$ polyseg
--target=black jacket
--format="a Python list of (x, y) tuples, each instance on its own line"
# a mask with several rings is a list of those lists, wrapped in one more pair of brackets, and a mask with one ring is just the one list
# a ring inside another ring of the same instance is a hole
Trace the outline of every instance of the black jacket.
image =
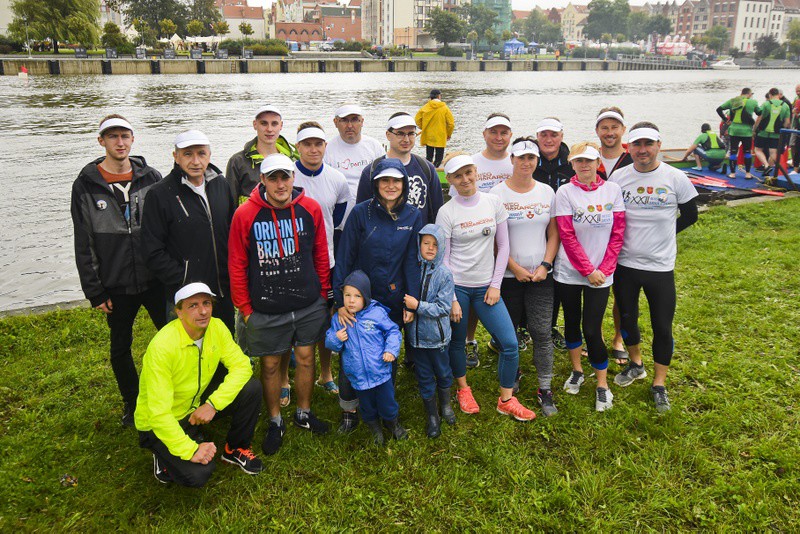
[(544, 156), (540, 157), (537, 167), (533, 174), (534, 179), (540, 182), (550, 185), (555, 192), (561, 186), (568, 182), (575, 173), (567, 159), (569, 155), (569, 148), (562, 142), (557, 157), (551, 160), (547, 160)]
[(142, 236), (142, 250), (148, 267), (165, 286), (167, 298), (187, 282), (204, 282), (221, 298), (229, 298), (229, 284), (227, 264), (229, 229), (235, 206), (231, 189), (218, 168), (210, 164), (206, 172), (206, 193), (210, 206), (210, 216), (201, 197), (181, 181), (185, 175), (177, 164), (165, 178), (150, 191), (146, 209), (143, 213)]
[(105, 156), (86, 165), (80, 172), (72, 187), (71, 198), (71, 212), (74, 229), (75, 260), (83, 293), (94, 307), (110, 299), (111, 294), (137, 294), (145, 291), (157, 284), (155, 277), (147, 268), (140, 247), (142, 213), (146, 196), (153, 186), (161, 180), (161, 173), (147, 165), (144, 157), (130, 156), (133, 173), (129, 194), (130, 204), (130, 218), (126, 219), (108, 183), (104, 180), (96, 166), (104, 160)]

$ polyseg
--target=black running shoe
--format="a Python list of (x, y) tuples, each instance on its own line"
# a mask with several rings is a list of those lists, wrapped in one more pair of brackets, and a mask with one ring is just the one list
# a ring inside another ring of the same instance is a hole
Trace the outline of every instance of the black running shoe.
[(250, 448), (238, 448), (231, 450), (226, 443), (221, 459), (226, 462), (240, 467), (245, 473), (253, 475), (260, 473), (264, 468), (262, 461), (258, 459)]
[(280, 426), (271, 420), (267, 432), (262, 443), (262, 450), (266, 456), (273, 455), (280, 449), (286, 429), (285, 423), (282, 420)]
[(328, 423), (317, 418), (313, 413), (309, 411), (301, 415), (296, 413), (294, 418), (294, 422), (297, 427), (310, 431), (315, 434), (325, 434), (329, 432), (330, 426)]
[(168, 484), (174, 482), (173, 475), (169, 474), (165, 466), (160, 463), (158, 457), (153, 453), (154, 471), (154, 476), (160, 483), (164, 484)]
[(121, 422), (124, 427), (135, 428), (134, 413), (135, 413), (136, 403), (124, 402), (123, 413), (121, 420)]

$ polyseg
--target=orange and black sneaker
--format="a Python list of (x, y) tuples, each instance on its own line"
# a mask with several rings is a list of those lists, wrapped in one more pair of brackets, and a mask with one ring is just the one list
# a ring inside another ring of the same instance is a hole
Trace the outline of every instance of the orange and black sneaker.
[(534, 412), (522, 406), (516, 397), (513, 396), (505, 402), (500, 398), (498, 398), (497, 409), (498, 412), (504, 415), (508, 415), (519, 421), (526, 422), (534, 419), (536, 416)]
[(231, 450), (227, 443), (220, 458), (226, 462), (240, 467), (245, 473), (253, 475), (260, 473), (264, 468), (262, 461), (258, 459), (250, 448), (238, 448)]

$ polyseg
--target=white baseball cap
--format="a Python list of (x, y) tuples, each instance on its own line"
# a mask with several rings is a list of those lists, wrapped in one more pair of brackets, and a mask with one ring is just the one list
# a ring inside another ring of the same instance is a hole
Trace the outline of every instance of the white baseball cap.
[(460, 169), (466, 166), (470, 165), (474, 165), (474, 161), (470, 155), (465, 154), (461, 154), (454, 157), (447, 161), (444, 168), (445, 173), (449, 175), (454, 173)]
[(323, 130), (319, 128), (315, 127), (310, 127), (302, 129), (298, 132), (296, 138), (296, 142), (298, 143), (307, 139), (320, 139), (324, 141), (326, 140), (325, 134)]
[(417, 127), (413, 117), (407, 114), (402, 114), (392, 118), (388, 121), (387, 130), (392, 130), (410, 126)]
[(389, 167), (377, 173), (373, 178), (374, 181), (382, 177), (403, 178), (404, 176), (402, 172), (398, 169), (393, 168)]
[(175, 137), (174, 146), (179, 149), (199, 145), (210, 146), (211, 144), (207, 136), (199, 130), (188, 130)]
[(536, 133), (547, 131), (559, 132), (563, 131), (563, 127), (562, 123), (558, 120), (553, 118), (546, 118), (539, 122), (537, 126)]
[(105, 120), (99, 127), (98, 136), (102, 136), (105, 131), (111, 128), (123, 128), (127, 129), (133, 133), (133, 129), (130, 123), (124, 119), (116, 117)]
[(532, 154), (539, 158), (540, 154), (539, 149), (537, 145), (532, 141), (528, 140), (524, 140), (516, 143), (511, 147), (511, 153), (514, 157), (518, 157), (527, 154)]
[(363, 116), (363, 110), (359, 105), (355, 104), (345, 104), (338, 108), (335, 112), (335, 117), (340, 118), (346, 117), (350, 115), (354, 115)]
[(646, 139), (655, 141), (659, 141), (661, 140), (659, 131), (655, 129), (651, 128), (644, 127), (642, 128), (637, 128), (630, 131), (629, 136), (628, 142), (631, 143), (638, 140), (642, 139)]
[(282, 118), (282, 114), (280, 110), (276, 106), (270, 105), (266, 105), (258, 109), (254, 117), (257, 118), (262, 114), (268, 112), (276, 114)]
[(264, 158), (260, 166), (260, 170), (261, 174), (268, 175), (276, 171), (281, 170), (289, 174), (294, 172), (295, 168), (294, 162), (284, 154), (278, 153), (268, 155)]
[(587, 145), (582, 152), (578, 153), (571, 153), (568, 158), (568, 161), (572, 161), (578, 159), (599, 160), (601, 156), (598, 150), (593, 147)]
[(175, 293), (174, 300), (176, 306), (180, 301), (198, 294), (207, 294), (213, 297), (216, 296), (205, 283), (199, 282), (190, 283), (182, 287)]

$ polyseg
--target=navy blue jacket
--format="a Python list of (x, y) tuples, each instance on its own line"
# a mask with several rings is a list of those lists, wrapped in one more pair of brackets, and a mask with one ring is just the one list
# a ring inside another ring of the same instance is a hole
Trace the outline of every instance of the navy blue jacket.
[(373, 182), (373, 198), (357, 204), (353, 209), (345, 225), (338, 247), (333, 275), (333, 285), (336, 308), (343, 306), (342, 289), (345, 278), (353, 271), (359, 269), (365, 272), (370, 278), (372, 297), (389, 308), (391, 320), (402, 325), (403, 298), (406, 293), (418, 298), (420, 294), (420, 273), (417, 234), (423, 225), (421, 211), (407, 202), (408, 176), (402, 163), (396, 159), (388, 158), (381, 161), (376, 169), (376, 174), (384, 168), (392, 167), (401, 171), (403, 175), (403, 193), (393, 213), (389, 213), (378, 200), (377, 184)]

